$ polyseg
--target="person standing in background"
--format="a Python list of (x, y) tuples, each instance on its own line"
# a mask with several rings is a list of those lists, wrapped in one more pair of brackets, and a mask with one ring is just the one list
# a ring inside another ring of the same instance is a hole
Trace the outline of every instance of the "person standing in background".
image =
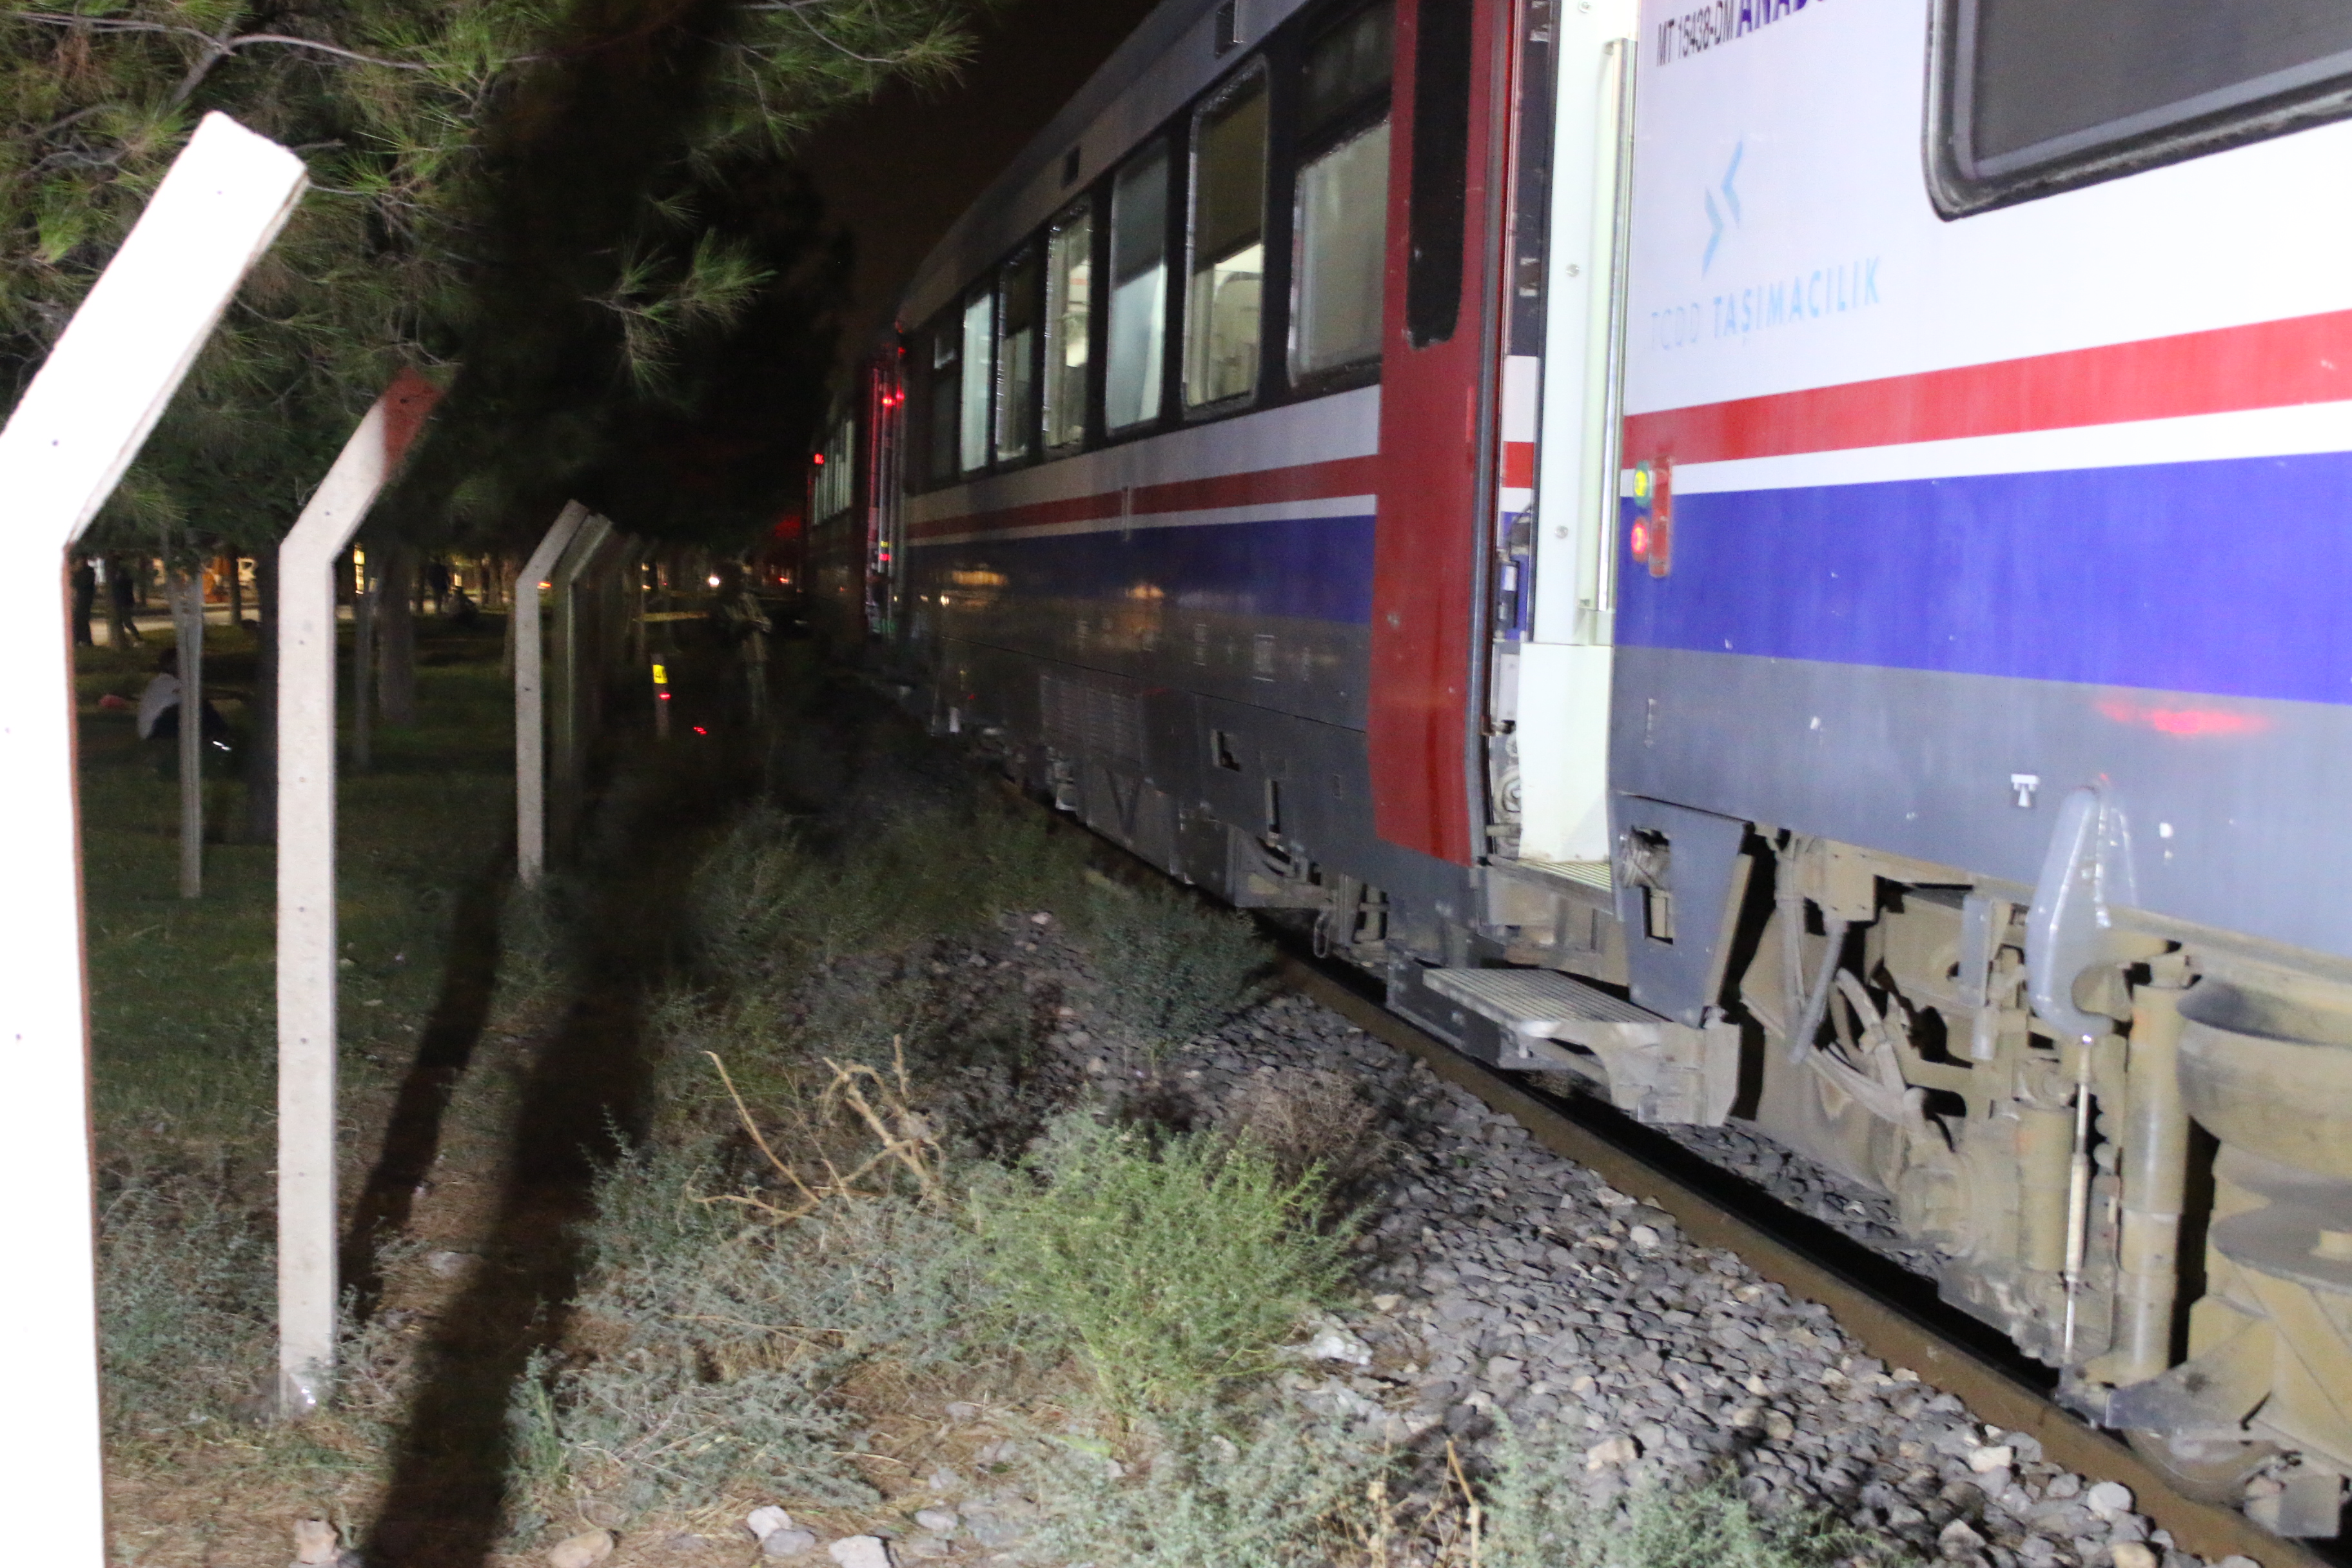
[(143, 641), (133, 621), (136, 588), (132, 566), (122, 557), (110, 557), (105, 563), (107, 585), (109, 593), (110, 638), (112, 647), (120, 649)]
[(72, 633), (74, 645), (78, 647), (94, 646), (91, 620), (97, 588), (97, 571), (89, 558), (78, 556), (71, 578), (72, 598)]

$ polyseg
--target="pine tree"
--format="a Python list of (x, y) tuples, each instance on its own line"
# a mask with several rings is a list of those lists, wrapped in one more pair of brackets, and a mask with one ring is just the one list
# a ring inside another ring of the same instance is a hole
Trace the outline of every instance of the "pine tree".
[(731, 197), (740, 186), (778, 178), (795, 134), (897, 75), (940, 79), (964, 58), (978, 0), (66, 0), (53, 6), (0, 5), (0, 387), (12, 404), (203, 113), (217, 109), (298, 152), (314, 182), (292, 222), (253, 274), (91, 537), (93, 548), (154, 550), (188, 561), (225, 551), (265, 555), (283, 533), (362, 411), (403, 363), (456, 386), (416, 462), (371, 526), (426, 545), (458, 532), (506, 545), (566, 490), (603, 470), (611, 437), (688, 415), (712, 394), (729, 332), (779, 302), (820, 381), (825, 277), (842, 263), (806, 220), (778, 227)]

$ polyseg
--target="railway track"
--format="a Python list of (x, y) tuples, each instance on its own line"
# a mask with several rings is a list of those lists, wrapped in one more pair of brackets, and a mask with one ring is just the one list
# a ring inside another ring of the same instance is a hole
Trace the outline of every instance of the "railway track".
[(1736, 1253), (1760, 1275), (1828, 1309), (1841, 1328), (1872, 1353), (1960, 1398), (1980, 1419), (2037, 1438), (2049, 1459), (2095, 1479), (2113, 1479), (2132, 1489), (2136, 1508), (2170, 1533), (2179, 1548), (2214, 1560), (2239, 1554), (2270, 1568), (2339, 1568), (2347, 1559), (2264, 1531), (2238, 1511), (2182, 1496), (2126, 1445), (2063, 1409), (1990, 1331), (1924, 1293), (1925, 1282), (1605, 1106), (1549, 1095), (1519, 1077), (1487, 1068), (1386, 1009), (1353, 973), (1292, 953), (1280, 965), (1283, 983), (1393, 1047), (1412, 1054), (1438, 1076), (1517, 1121), (1551, 1152), (1591, 1168), (1612, 1185), (1673, 1215), (1692, 1241)]

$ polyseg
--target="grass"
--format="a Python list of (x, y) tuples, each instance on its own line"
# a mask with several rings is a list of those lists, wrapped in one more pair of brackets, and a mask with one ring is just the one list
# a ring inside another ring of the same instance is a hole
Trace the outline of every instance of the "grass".
[(107, 1414), (112, 1430), (153, 1436), (227, 1417), (238, 1400), (251, 1396), (253, 1371), (267, 1363), (272, 1348), (272, 1247), (251, 1215), (227, 1205), (206, 1187), (133, 1178), (115, 1184), (100, 1212), (101, 1355), (109, 1373)]
[(1108, 982), (1100, 992), (1102, 1007), (1150, 1065), (1155, 1065), (1171, 1047), (1208, 1032), (1266, 993), (1273, 955), (1248, 917), (1239, 911), (1206, 910), (1198, 900), (1169, 887), (1133, 888), (1097, 879), (1088, 885), (1082, 933), (1098, 971)]
[[(518, 1389), (509, 1415), (519, 1466), (509, 1480), (509, 1526), (518, 1542), (649, 1519), (718, 1521), (730, 1500), (792, 1499), (795, 1507), (856, 1510), (877, 1503), (860, 1406), (904, 1403), (908, 1388), (969, 1383), (1007, 1359), (973, 1345), (961, 1326), (999, 1317), (994, 1293), (937, 1177), (945, 1162), (911, 1080), (954, 1053), (959, 1023), (940, 1010), (927, 960), (943, 942), (982, 937), (1006, 910), (1051, 900), (1056, 880), (1076, 881), (1067, 840), (963, 777), (913, 781), (887, 756), (864, 773), (862, 792), (824, 810), (787, 810), (791, 796), (748, 813), (698, 867), (691, 902), (694, 964), (652, 1012), (658, 1053), (654, 1131), (600, 1183), (590, 1269), (561, 1357), (542, 1359)], [(839, 815), (854, 807), (862, 830), (847, 831)]]
[[(1139, 944), (1172, 918), (1153, 977), (1189, 987), (1200, 1019), (1228, 1014), (1263, 956), (1252, 939), (1187, 972), (1179, 950), (1200, 913), (1151, 894), (1097, 916), (1082, 877), (1087, 840), (978, 781), (919, 738), (863, 710), (831, 731), (821, 689), (808, 712), (785, 720), (774, 799), (745, 816), (698, 870), (693, 902), (697, 967), (655, 1010), (662, 1048), (654, 1131), (602, 1184), (592, 1272), (562, 1359), (542, 1363), (515, 1399), (510, 1522), (520, 1542), (623, 1521), (715, 1517), (730, 1497), (840, 1510), (876, 1507), (883, 1480), (858, 1439), (930, 1402), (1039, 1383), (1068, 1397), (1143, 1408), (1256, 1371), (1306, 1304), (1327, 1297), (1345, 1240), (1315, 1229), (1319, 1177), (1284, 1180), (1253, 1145), (1180, 1139), (1164, 1144), (1066, 1117), (1036, 1161), (1011, 1169), (1068, 1089), (1034, 1082), (1042, 1003), (984, 955), (1077, 917), (1093, 941)], [(1154, 1343), (1139, 1381), (1070, 1373), (1118, 1354), (1105, 1317), (1142, 1310), (1135, 1332)], [(1104, 1238), (1127, 1246), (1125, 1271), (1087, 1278), (1073, 1250)]]
[[(110, 692), (133, 701), (152, 670), (154, 647), (77, 650), (84, 877), (92, 1013), (92, 1085), (100, 1175), (100, 1313), (110, 1477), (121, 1554), (145, 1561), (141, 1539), (189, 1540), (237, 1530), (242, 1510), (277, 1511), (289, 1495), (332, 1513), (379, 1469), (398, 1414), (406, 1351), (378, 1325), (348, 1328), (344, 1397), (332, 1412), (296, 1427), (257, 1426), (257, 1396), (274, 1360), (274, 850), (242, 839), (243, 784), (234, 777), (208, 778), (204, 897), (178, 898), (178, 783), (157, 769), (158, 746), (137, 741), (131, 712), (99, 704)], [(442, 986), (458, 892), (488, 868), (507, 831), (511, 773), (508, 700), (496, 633), (464, 637), (421, 626), (419, 726), (376, 731), (374, 769), (343, 775), (341, 793), (342, 1190), (355, 1194), (398, 1077)], [(255, 667), (247, 635), (215, 628), (208, 637), (207, 695), (241, 728)]]
[(1188, 1408), (1211, 1402), (1225, 1386), (1271, 1369), (1276, 1348), (1307, 1312), (1333, 1301), (1345, 1278), (1346, 1234), (1318, 1229), (1323, 1187), (1318, 1172), (1288, 1180), (1248, 1142), (1201, 1132), (1154, 1142), (1137, 1128), (1107, 1128), (1081, 1112), (1063, 1119), (1048, 1143), (1016, 1178), (981, 1183), (972, 1199), (975, 1227), (988, 1249), (988, 1269), (1011, 1301), (1075, 1345), (1102, 1397), (1122, 1415)]
[[(177, 896), (178, 783), (155, 772), (156, 745), (136, 740), (133, 714), (95, 706), (104, 691), (134, 697), (152, 669), (152, 649), (78, 649), (85, 890), (91, 985), (95, 1106), (102, 1165), (251, 1171), (268, 1160), (274, 1103), (274, 850), (223, 835), (243, 813), (242, 785), (231, 779), (208, 780), (205, 897), (186, 901)], [(511, 779), (507, 685), (499, 672), (496, 634), (462, 637), (436, 627), (421, 651), (419, 726), (377, 732), (373, 772), (343, 774), (341, 795), (340, 934), (343, 954), (343, 1081), (358, 1096), (379, 1085), (439, 986), (448, 915), (461, 886), (482, 870), (504, 834)], [(238, 725), (254, 656), (242, 632), (208, 637), (208, 683)]]
[(1198, 1405), (1179, 1407), (1140, 1425), (1127, 1448), (1129, 1463), (1114, 1462), (1105, 1443), (1064, 1440), (1047, 1445), (1033, 1473), (1045, 1522), (1030, 1546), (1033, 1562), (1094, 1563), (1097, 1568), (1329, 1568), (1369, 1562), (1365, 1549), (1381, 1534), (1373, 1517), (1382, 1507), (1394, 1457), (1368, 1447), (1337, 1426), (1285, 1411), (1243, 1424)]
[(886, 1361), (900, 1375), (917, 1375), (961, 1352), (955, 1326), (986, 1310), (986, 1288), (965, 1265), (965, 1241), (941, 1215), (893, 1194), (835, 1201), (791, 1226), (745, 1221), (744, 1208), (713, 1200), (721, 1172), (704, 1153), (689, 1149), (641, 1149), (619, 1163), (602, 1184), (593, 1280), (577, 1301), (577, 1342), (593, 1350), (564, 1368), (542, 1363), (519, 1389), (510, 1419), (527, 1465), (511, 1495), (515, 1528), (525, 1535), (576, 1517), (627, 1524), (652, 1510), (695, 1513), (744, 1492), (854, 1508), (877, 1500), (856, 1466), (852, 1417), (836, 1396), (847, 1380)]
[(1480, 1557), (1492, 1568), (1817, 1568), (1865, 1554), (1871, 1542), (1824, 1515), (1802, 1512), (1778, 1517), (1760, 1516), (1723, 1476), (1681, 1490), (1645, 1489), (1613, 1506), (1595, 1506), (1574, 1484), (1582, 1468), (1581, 1436), (1555, 1426), (1532, 1435), (1507, 1429), (1494, 1480), (1482, 1503), (1478, 1525)]
[(1581, 1444), (1557, 1428), (1531, 1438), (1507, 1430), (1486, 1479), (1475, 1483), (1452, 1447), (1419, 1463), (1439, 1479), (1436, 1495), (1412, 1491), (1415, 1458), (1373, 1447), (1341, 1423), (1263, 1400), (1239, 1414), (1186, 1405), (1137, 1424), (1117, 1461), (1108, 1444), (1084, 1439), (1047, 1443), (1030, 1474), (1045, 1523), (1027, 1545), (1030, 1562), (1092, 1563), (1093, 1568), (1224, 1568), (1239, 1563), (1278, 1568), (1853, 1568), (1897, 1563), (1877, 1544), (1822, 1514), (1759, 1515), (1724, 1477), (1677, 1489), (1648, 1489), (1606, 1505), (1589, 1501), (1576, 1485), (1583, 1471)]
[(750, 813), (708, 865), (698, 900), (698, 933), (710, 970), (740, 983), (973, 934), (1007, 910), (1042, 907), (1055, 900), (1069, 858), (1035, 815), (973, 789), (951, 805), (883, 813), (869, 831), (839, 840), (823, 824), (771, 807)]
[(1127, 1464), (1107, 1462), (1106, 1445), (1067, 1441), (1050, 1446), (1033, 1475), (1046, 1524), (1030, 1544), (1031, 1561), (1092, 1563), (1095, 1568), (1220, 1568), (1244, 1563), (1279, 1568), (1893, 1568), (1901, 1559), (1823, 1514), (1759, 1515), (1720, 1477), (1678, 1489), (1648, 1489), (1610, 1504), (1591, 1503), (1578, 1489), (1582, 1448), (1560, 1428), (1529, 1440), (1507, 1430), (1490, 1478), (1475, 1484), (1450, 1445), (1434, 1463), (1445, 1489), (1433, 1497), (1405, 1491), (1412, 1467), (1407, 1457), (1370, 1447), (1339, 1423), (1264, 1405), (1240, 1421), (1214, 1419), (1197, 1405), (1147, 1422), (1133, 1436)]

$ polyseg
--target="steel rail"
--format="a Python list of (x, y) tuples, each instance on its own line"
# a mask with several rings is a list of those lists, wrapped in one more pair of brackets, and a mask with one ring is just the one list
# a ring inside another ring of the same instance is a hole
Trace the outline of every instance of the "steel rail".
[(1281, 981), (1384, 1042), (1421, 1059), (1438, 1076), (1513, 1119), (1550, 1152), (1591, 1168), (1621, 1191), (1667, 1212), (1695, 1242), (1735, 1252), (1766, 1279), (1827, 1308), (1843, 1330), (1873, 1354), (1959, 1398), (1979, 1417), (2006, 1430), (2029, 1434), (2040, 1442), (2046, 1458), (2095, 1479), (2117, 1480), (2133, 1489), (2135, 1510), (2153, 1518), (2179, 1548), (2212, 1559), (2242, 1554), (2270, 1568), (2336, 1568), (2329, 1560), (2299, 1542), (2270, 1534), (2237, 1510), (2185, 1497), (2122, 1441), (2082, 1421), (2021, 1376), (1935, 1326), (1887, 1289), (1873, 1287), (1801, 1248), (1666, 1169), (1657, 1160), (1569, 1111), (1515, 1076), (1488, 1068), (1422, 1030), (1323, 967), (1291, 953), (1279, 961)]

